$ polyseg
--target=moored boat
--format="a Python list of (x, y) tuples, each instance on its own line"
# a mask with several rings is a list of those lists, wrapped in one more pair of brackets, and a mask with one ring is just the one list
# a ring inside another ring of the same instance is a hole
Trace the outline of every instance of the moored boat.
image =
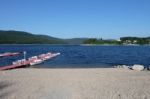
[(6, 57), (13, 56), (21, 54), (21, 52), (8, 52), (0, 54), (0, 57)]
[(31, 65), (36, 65), (42, 63), (43, 61), (43, 60), (38, 58), (38, 56), (34, 56), (29, 58), (28, 59), (30, 63), (28, 64), (30, 65), (33, 66)]
[(29, 65), (31, 66), (39, 64), (43, 62), (41, 59), (36, 59), (31, 61), (30, 61)]

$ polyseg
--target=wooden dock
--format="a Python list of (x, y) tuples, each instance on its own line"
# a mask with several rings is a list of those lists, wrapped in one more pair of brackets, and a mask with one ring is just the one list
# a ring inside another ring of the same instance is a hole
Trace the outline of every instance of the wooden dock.
[(0, 67), (0, 71), (3, 70), (5, 70), (17, 68), (28, 66), (30, 63), (30, 61), (27, 61), (22, 64), (18, 64), (5, 66)]

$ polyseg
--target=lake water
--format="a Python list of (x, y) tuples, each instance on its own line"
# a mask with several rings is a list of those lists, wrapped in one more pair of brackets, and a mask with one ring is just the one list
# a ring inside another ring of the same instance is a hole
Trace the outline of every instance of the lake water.
[[(91, 46), (73, 45), (0, 45), (0, 53), (7, 52), (16, 52), (27, 51), (27, 57), (31, 57), (32, 56), (37, 55), (48, 52), (59, 52), (62, 54), (41, 64), (36, 66), (36, 67), (57, 68), (91, 68), (98, 67), (96, 68), (107, 67), (111, 67), (115, 65), (123, 64), (128, 65), (139, 64), (143, 65), (148, 66), (150, 65), (150, 46)], [(11, 64), (11, 62), (23, 58), (23, 55), (18, 55), (20, 56), (16, 56), (4, 58), (0, 58), (0, 66)]]

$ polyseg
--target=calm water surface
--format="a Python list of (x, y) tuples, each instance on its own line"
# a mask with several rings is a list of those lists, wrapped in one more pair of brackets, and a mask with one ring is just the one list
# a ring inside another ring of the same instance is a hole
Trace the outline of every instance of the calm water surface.
[[(141, 64), (147, 66), (149, 66), (150, 64), (150, 46), (91, 46), (71, 45), (0, 45), (0, 53), (7, 52), (16, 52), (27, 51), (27, 57), (31, 57), (32, 56), (37, 55), (48, 52), (59, 52), (62, 54), (59, 56), (54, 58), (44, 62), (44, 63), (41, 64), (36, 66), (37, 67), (59, 68), (91, 68), (98, 67), (96, 68), (107, 67), (111, 67), (115, 65), (121, 64), (130, 65), (137, 64)], [(23, 58), (23, 55), (18, 55), (20, 56), (16, 56), (4, 58), (0, 58), (0, 66), (11, 64), (11, 62), (19, 59)]]

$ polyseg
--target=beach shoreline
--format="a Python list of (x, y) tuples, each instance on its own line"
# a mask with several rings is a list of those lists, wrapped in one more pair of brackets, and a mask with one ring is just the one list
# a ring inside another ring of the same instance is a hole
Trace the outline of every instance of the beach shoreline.
[(54, 68), (50, 69), (44, 68), (25, 68), (20, 69), (16, 69), (3, 71), (0, 71), (0, 99), (16, 99), (19, 97), (22, 99), (146, 99), (150, 98), (150, 72), (148, 71), (137, 71), (120, 68), (66, 68)]

